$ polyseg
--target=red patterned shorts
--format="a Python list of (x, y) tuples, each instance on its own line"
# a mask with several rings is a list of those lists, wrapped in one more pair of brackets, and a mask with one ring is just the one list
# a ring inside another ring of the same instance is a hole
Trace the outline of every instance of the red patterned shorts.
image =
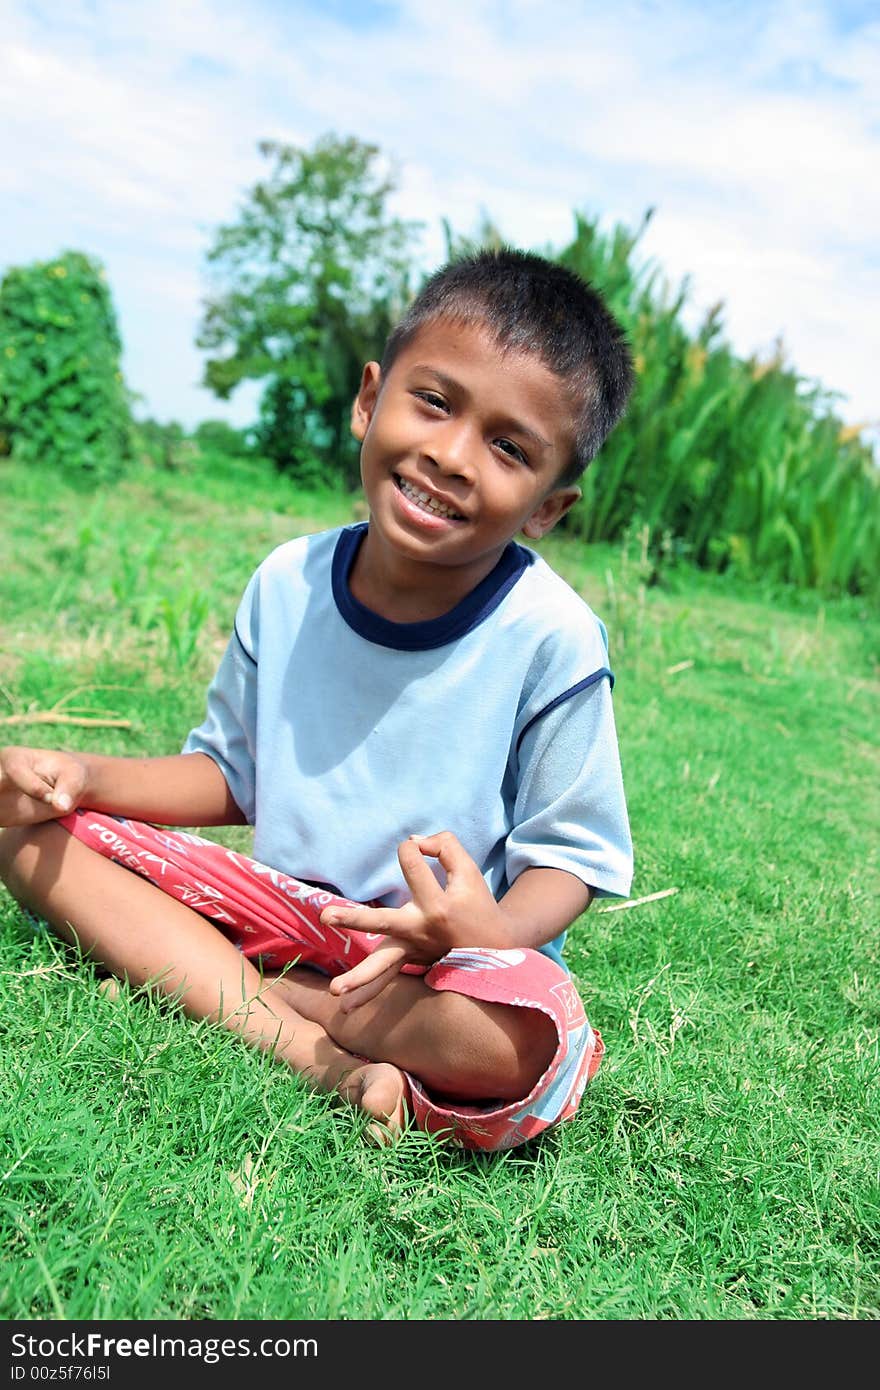
[[(350, 969), (383, 942), (384, 936), (321, 925), (320, 914), (328, 906), (350, 902), (196, 835), (79, 809), (56, 822), (93, 850), (144, 877), (212, 922), (250, 959), (273, 971), (291, 963), (311, 966), (330, 977)], [(425, 983), (434, 990), (450, 990), (479, 1000), (541, 1010), (554, 1021), (558, 1046), (550, 1065), (527, 1096), (518, 1101), (480, 1105), (434, 1098), (414, 1075), (407, 1073), (411, 1112), (417, 1125), (467, 1149), (494, 1150), (509, 1148), (535, 1137), (548, 1126), (573, 1117), (585, 1088), (599, 1067), (604, 1050), (600, 1035), (590, 1027), (580, 999), (568, 974), (547, 956), (530, 949), (455, 948), (424, 973)]]

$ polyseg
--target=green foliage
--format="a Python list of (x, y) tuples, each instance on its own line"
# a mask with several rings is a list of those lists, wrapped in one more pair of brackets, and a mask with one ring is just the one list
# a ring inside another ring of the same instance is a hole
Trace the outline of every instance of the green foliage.
[(356, 451), (352, 438), (342, 434), (338, 441), (338, 452), (334, 460), (329, 451), (333, 438), (332, 431), (328, 429), (321, 410), (315, 406), (309, 392), (301, 384), (284, 376), (270, 381), (261, 398), (258, 422), (254, 430), (255, 447), (262, 456), (275, 462), (278, 467), (291, 474), (299, 485), (307, 488), (317, 486), (333, 477), (334, 466), (340, 468), (344, 479), (349, 484), (354, 481), (356, 469)]
[(377, 356), (408, 290), (408, 250), (416, 227), (389, 215), (386, 205), (394, 184), (381, 165), (377, 146), (326, 134), (310, 150), (264, 141), (259, 150), (272, 163), (268, 176), (251, 189), (235, 223), (219, 228), (208, 256), (216, 287), (207, 302), (197, 343), (209, 352), (204, 382), (225, 400), (245, 378), (267, 382), (255, 436), (258, 449), (297, 479), (358, 479), (358, 452), (350, 436), (349, 416), (364, 362)]
[(202, 589), (176, 588), (174, 595), (161, 598), (158, 610), (166, 641), (168, 655), (176, 668), (184, 669), (193, 661), (201, 630), (210, 612), (210, 597)]
[(112, 302), (101, 266), (80, 252), (66, 252), (54, 260), (8, 270), (0, 287), (0, 451), (34, 465), (54, 461), (68, 469), (102, 478), (113, 476), (130, 456), (132, 443), (129, 402), (120, 367), (121, 344)]
[(218, 454), (233, 458), (248, 456), (251, 451), (251, 445), (246, 431), (234, 427), (223, 420), (208, 420), (200, 423), (192, 434), (193, 442), (202, 454)]
[(833, 395), (805, 380), (785, 363), (781, 348), (769, 362), (738, 358), (722, 338), (721, 305), (712, 308), (695, 334), (687, 332), (682, 320), (688, 285), (674, 292), (661, 283), (656, 267), (637, 263), (635, 251), (644, 226), (634, 233), (618, 225), (608, 234), (578, 215), (574, 239), (558, 258), (602, 291), (629, 334), (639, 380), (628, 412), (583, 480), (585, 499), (566, 521), (568, 528), (590, 540), (619, 538), (635, 523), (647, 524), (655, 553), (686, 554), (703, 567), (832, 592), (876, 590), (880, 532), (880, 472), (858, 430), (846, 429), (833, 412)]

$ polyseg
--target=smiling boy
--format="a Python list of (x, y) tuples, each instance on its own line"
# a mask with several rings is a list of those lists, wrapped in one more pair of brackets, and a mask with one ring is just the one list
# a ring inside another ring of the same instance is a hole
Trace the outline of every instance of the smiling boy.
[[(206, 719), (172, 758), (126, 759), (18, 748), (0, 750), (0, 825), (0, 869), (13, 894), (119, 976), (173, 993), (192, 1016), (216, 1019), (327, 1091), (337, 1091), (394, 1134), (407, 1118), (468, 1148), (507, 1148), (572, 1115), (604, 1049), (586, 1018), (561, 956), (566, 930), (597, 894), (627, 894), (631, 879), (631, 848), (615, 733), (605, 631), (587, 605), (516, 534), (537, 540), (579, 499), (577, 479), (625, 408), (633, 376), (625, 339), (599, 297), (573, 274), (536, 256), (501, 250), (455, 262), (433, 276), (389, 339), (382, 361), (366, 364), (352, 415), (370, 521), (285, 543), (266, 559), (247, 586), (225, 656), (209, 691)], [(167, 826), (254, 825), (254, 860)]]

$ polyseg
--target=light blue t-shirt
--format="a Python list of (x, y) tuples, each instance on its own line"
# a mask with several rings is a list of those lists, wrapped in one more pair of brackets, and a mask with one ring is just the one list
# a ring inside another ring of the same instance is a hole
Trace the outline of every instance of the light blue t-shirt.
[[(233, 634), (208, 694), (206, 719), (187, 739), (183, 751), (207, 753), (218, 763), (244, 816), (254, 827), (254, 856), (263, 863), (357, 901), (399, 906), (410, 898), (397, 858), (397, 846), (409, 835), (452, 831), (477, 863), (496, 900), (530, 866), (568, 870), (600, 894), (627, 896), (632, 879), (632, 851), (611, 700), (611, 680), (604, 628), (590, 608), (536, 553), (511, 541), (492, 573), (450, 612), (430, 621), (401, 624), (382, 619), (352, 596), (348, 581), (366, 523), (294, 539), (276, 548), (252, 576), (239, 606)], [(565, 934), (541, 949), (559, 962)]]

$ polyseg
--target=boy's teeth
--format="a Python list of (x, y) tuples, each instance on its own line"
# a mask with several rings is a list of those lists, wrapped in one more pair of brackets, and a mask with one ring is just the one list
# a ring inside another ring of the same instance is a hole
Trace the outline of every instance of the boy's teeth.
[(399, 481), (400, 488), (408, 498), (419, 503), (423, 508), (439, 515), (458, 519), (462, 519), (460, 515), (451, 509), (444, 503), (439, 502), (424, 491), (418, 490), (401, 477)]

